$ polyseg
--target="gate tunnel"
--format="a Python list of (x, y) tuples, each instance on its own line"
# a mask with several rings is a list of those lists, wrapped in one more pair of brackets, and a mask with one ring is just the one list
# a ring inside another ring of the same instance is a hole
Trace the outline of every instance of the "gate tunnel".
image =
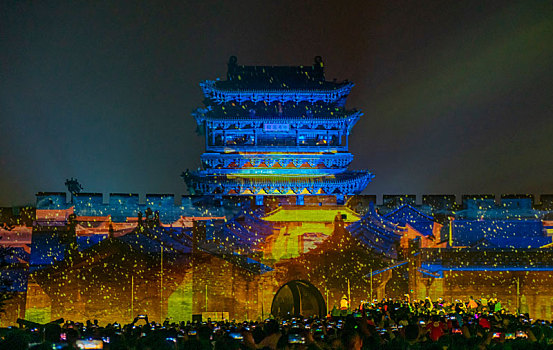
[(318, 316), (322, 317), (326, 315), (326, 305), (323, 297), (317, 288), (307, 281), (299, 280), (293, 280), (280, 287), (273, 299), (271, 307), (271, 313), (274, 317), (285, 318), (291, 316), (297, 316), (301, 315), (305, 317), (314, 316)]

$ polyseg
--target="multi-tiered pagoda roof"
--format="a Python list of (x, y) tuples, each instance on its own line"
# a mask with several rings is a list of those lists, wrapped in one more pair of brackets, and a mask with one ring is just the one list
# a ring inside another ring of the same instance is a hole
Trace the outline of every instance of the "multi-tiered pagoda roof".
[(346, 171), (354, 156), (348, 152), (348, 138), (354, 125), (362, 115), (361, 111), (345, 109), (345, 101), (353, 85), (349, 82), (326, 81), (321, 57), (316, 57), (313, 66), (276, 67), (272, 66), (239, 66), (235, 57), (231, 57), (228, 64), (227, 80), (210, 80), (201, 83), (205, 98), (205, 107), (197, 109), (193, 114), (199, 126), (206, 133), (205, 152), (202, 156), (202, 170), (185, 174), (185, 180), (191, 192), (202, 194), (273, 195), (344, 195), (357, 194), (364, 189), (373, 176), (368, 171)]

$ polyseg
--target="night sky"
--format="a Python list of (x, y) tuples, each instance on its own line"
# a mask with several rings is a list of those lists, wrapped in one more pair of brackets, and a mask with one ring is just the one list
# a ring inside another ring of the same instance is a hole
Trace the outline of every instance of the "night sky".
[(77, 177), (86, 192), (165, 193), (186, 194), (180, 174), (184, 170), (198, 168), (204, 140), (196, 134), (192, 110), (203, 105), (199, 81), (225, 76), (228, 57), (236, 54), (240, 65), (310, 65), (317, 54), (324, 58), (327, 79), (348, 79), (356, 83), (347, 105), (365, 112), (350, 137), (350, 151), (356, 156), (350, 168), (370, 169), (376, 176), (364, 193), (373, 194), (553, 193), (553, 6), (551, 1), (442, 1), (258, 1), (164, 1), (156, 2), (76, 1), (0, 1), (0, 206), (33, 204), (36, 191), (65, 191), (65, 178)]

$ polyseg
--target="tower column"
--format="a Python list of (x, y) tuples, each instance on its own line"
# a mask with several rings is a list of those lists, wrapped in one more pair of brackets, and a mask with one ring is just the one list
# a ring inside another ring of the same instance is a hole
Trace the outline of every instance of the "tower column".
[(207, 121), (204, 121), (203, 125), (204, 129), (205, 137), (205, 150), (207, 151), (209, 144), (209, 139), (208, 130), (209, 130), (207, 126)]

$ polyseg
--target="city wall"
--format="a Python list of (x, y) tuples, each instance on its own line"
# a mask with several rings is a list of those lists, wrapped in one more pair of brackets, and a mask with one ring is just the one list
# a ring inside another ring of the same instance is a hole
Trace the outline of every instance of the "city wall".
[[(84, 216), (101, 216), (112, 215), (112, 220), (117, 221), (127, 217), (136, 216), (138, 212), (150, 208), (154, 211), (159, 211), (162, 217), (170, 218), (198, 207), (210, 208), (215, 211), (221, 207), (233, 205), (238, 207), (246, 203), (256, 204), (255, 196), (200, 196), (186, 195), (179, 197), (172, 194), (147, 194), (143, 196), (135, 194), (112, 193), (105, 196), (101, 193), (79, 193), (70, 200), (68, 195), (64, 192), (39, 192), (36, 197), (36, 209), (43, 210), (66, 209), (73, 206), (76, 212)], [(345, 198), (348, 205), (354, 209), (366, 210), (370, 201), (382, 207), (394, 208), (403, 204), (409, 204), (415, 206), (425, 206), (437, 211), (482, 210), (500, 209), (515, 210), (527, 209), (532, 210), (549, 211), (553, 210), (553, 194), (542, 194), (538, 196), (527, 194), (505, 194), (497, 195), (489, 194), (439, 195), (435, 194), (415, 195), (404, 194), (392, 195), (358, 195)], [(336, 204), (335, 196), (318, 196), (304, 195), (304, 205), (323, 205)], [(296, 201), (290, 200), (291, 196), (266, 196), (265, 202), (295, 205)]]
[[(347, 289), (347, 280), (352, 281), (350, 289), (353, 305), (367, 299), (370, 282), (364, 275), (347, 275), (338, 270), (332, 280), (328, 280), (329, 274), (317, 272), (312, 263), (297, 263), (302, 259), (276, 265), (273, 271), (260, 275), (252, 274), (222, 259), (198, 255), (195, 264), (187, 261), (166, 265), (164, 277), (155, 261), (142, 269), (146, 273), (133, 275), (132, 271), (138, 271), (135, 265), (120, 266), (122, 256), (132, 261), (123, 251), (76, 271), (69, 268), (69, 275), (61, 279), (63, 288), (48, 287), (49, 276), (44, 276), (40, 285), (34, 280), (29, 281), (27, 289), (10, 302), (13, 306), (3, 318), (4, 324), (24, 315), (46, 321), (64, 315), (69, 318), (92, 318), (125, 320), (140, 312), (147, 312), (154, 318), (190, 319), (191, 315), (206, 312), (229, 312), (229, 317), (239, 319), (264, 317), (269, 314), (272, 300), (279, 287), (293, 279), (308, 280), (321, 291), (329, 308), (338, 303)], [(37, 194), (36, 210), (65, 210), (72, 208), (78, 216), (110, 216), (112, 221), (124, 222), (149, 208), (154, 212), (159, 210), (161, 222), (170, 223), (183, 216), (231, 216), (246, 205), (256, 206), (256, 197), (232, 197), (182, 196), (179, 203), (175, 203), (176, 197), (170, 194), (150, 194), (142, 198), (136, 194), (111, 194), (107, 196), (97, 193), (80, 193), (70, 201), (65, 192)], [(514, 310), (521, 301), (513, 293), (513, 281), (518, 278), (520, 295), (524, 295), (530, 312), (537, 317), (549, 317), (553, 307), (551, 275), (547, 273), (515, 273), (509, 278), (498, 272), (482, 273), (463, 272), (445, 275), (443, 279), (431, 279), (413, 276), (410, 280), (413, 296), (422, 297), (426, 295), (456, 299), (481, 296), (483, 290), (477, 286), (485, 286), (485, 294), (503, 299), (509, 309)], [(517, 217), (544, 218), (553, 208), (553, 195), (542, 195), (538, 198), (531, 195), (465, 195), (458, 197), (451, 195), (382, 195), (359, 195), (347, 199), (347, 205), (361, 214), (368, 210), (370, 202), (376, 203), (381, 212), (392, 210), (405, 203), (426, 209), (437, 217), (453, 214), (471, 218), (471, 212), (496, 212), (498, 217)], [(372, 280), (374, 297), (401, 296), (408, 285), (398, 269), (380, 275)], [(1, 212), (3, 222), (16, 220), (22, 227), (32, 227), (32, 210), (3, 208)], [(331, 196), (305, 196), (305, 206), (336, 205)], [(266, 206), (295, 205), (290, 197), (266, 197)], [(118, 267), (120, 272), (109, 270), (120, 275), (118, 283), (104, 279), (106, 265)], [(106, 305), (111, 305), (109, 309), (114, 314), (106, 314)], [(82, 281), (74, 285), (70, 281), (76, 279)]]

